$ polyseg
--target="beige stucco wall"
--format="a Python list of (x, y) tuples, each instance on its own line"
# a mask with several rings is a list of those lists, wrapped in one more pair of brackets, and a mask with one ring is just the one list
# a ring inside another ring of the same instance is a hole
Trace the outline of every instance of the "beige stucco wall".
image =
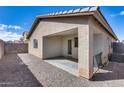
[[(101, 51), (102, 53), (102, 61), (104, 64), (107, 60), (108, 62), (108, 55), (113, 52), (112, 51), (111, 43), (117, 41), (107, 33), (104, 28), (99, 25), (96, 21), (92, 20), (92, 25), (94, 34), (94, 38), (93, 43), (94, 41), (93, 46), (93, 52), (94, 56), (100, 53)], [(94, 32), (97, 31), (96, 33)]]
[(85, 27), (79, 27), (78, 30), (78, 41), (79, 39), (78, 44), (79, 44), (78, 51), (78, 64), (79, 76), (82, 76), (89, 79), (93, 76), (93, 32), (91, 28), (93, 28), (89, 26), (91, 25), (89, 25)]
[(60, 56), (62, 55), (62, 38), (59, 36), (53, 36), (51, 37), (44, 37), (43, 40), (43, 58), (48, 58)]
[(78, 37), (78, 35), (66, 35), (68, 36), (63, 36), (62, 39), (62, 55), (66, 57), (66, 56), (70, 56), (68, 54), (68, 40), (72, 40), (72, 58), (74, 58), (78, 59), (78, 48), (76, 47), (74, 47), (74, 37)]
[[(60, 56), (66, 56), (64, 57), (72, 56), (70, 57), (78, 59), (78, 48), (74, 47), (74, 37), (77, 37), (77, 35), (67, 35), (63, 36), (56, 36), (44, 37), (43, 40), (43, 57), (44, 59), (47, 58), (55, 57)], [(72, 55), (68, 55), (68, 40), (72, 39), (70, 40), (72, 40)]]
[[(42, 58), (42, 56), (43, 56), (41, 51), (43, 50), (42, 43), (42, 37), (45, 36), (52, 34), (53, 34), (67, 30), (75, 28), (82, 26), (87, 26), (88, 24), (88, 20), (87, 22), (88, 18), (86, 17), (67, 17), (65, 18), (57, 18), (45, 19), (41, 20), (41, 21), (35, 30), (31, 37), (29, 41), (29, 53), (39, 57)], [(34, 49), (33, 46), (33, 39), (38, 39), (38, 49)], [(48, 46), (49, 48), (51, 47), (49, 46)]]
[[(94, 34), (94, 43), (93, 46), (94, 46), (94, 55), (96, 55), (99, 54), (100, 52), (104, 52), (104, 44), (106, 40), (104, 41), (104, 38), (106, 38), (106, 37), (103, 37), (104, 35), (101, 34)], [(104, 43), (103, 42), (104, 42)], [(108, 49), (108, 48), (107, 48)]]
[[(36, 36), (32, 37), (31, 37), (30, 41), (28, 41), (29, 45), (28, 51), (29, 53), (38, 57), (42, 58), (42, 52), (41, 54), (42, 46), (42, 38), (40, 38)], [(38, 41), (38, 48), (33, 48), (33, 39), (37, 39)]]
[(4, 55), (4, 43), (1, 39), (0, 42), (0, 61)]
[(97, 55), (102, 52), (102, 62), (105, 63), (108, 59), (108, 54), (110, 54), (110, 49), (109, 48), (110, 44), (109, 43), (106, 35), (104, 34), (102, 35), (94, 35), (94, 45), (93, 43), (94, 51), (94, 56)]

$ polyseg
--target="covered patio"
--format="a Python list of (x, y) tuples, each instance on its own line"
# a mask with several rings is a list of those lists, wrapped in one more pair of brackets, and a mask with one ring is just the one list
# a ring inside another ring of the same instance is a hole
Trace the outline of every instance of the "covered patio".
[[(44, 61), (55, 66), (68, 72), (74, 75), (78, 76), (78, 46), (75, 46), (75, 43), (79, 44), (78, 43), (78, 28), (74, 28), (72, 29), (68, 29), (68, 30), (53, 34), (49, 35), (43, 37), (43, 57)], [(76, 37), (77, 41), (76, 43), (75, 39)]]
[(43, 37), (43, 60), (48, 63), (53, 65), (70, 73), (76, 76), (82, 76), (87, 78), (91, 78), (96, 71), (98, 70), (99, 66), (99, 65), (102, 61), (102, 52), (104, 48), (102, 46), (101, 48), (101, 43), (105, 42), (104, 41), (104, 33), (103, 33), (96, 28), (91, 29), (84, 27), (76, 27), (78, 28), (73, 28), (65, 30), (66, 31), (61, 31), (56, 33), (44, 36)]

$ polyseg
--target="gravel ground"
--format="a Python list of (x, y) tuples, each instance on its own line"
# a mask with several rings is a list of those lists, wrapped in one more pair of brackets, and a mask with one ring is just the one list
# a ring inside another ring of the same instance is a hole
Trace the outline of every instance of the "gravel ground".
[(8, 54), (10, 55), (6, 55), (0, 62), (0, 86), (3, 87), (38, 87), (42, 86), (47, 87), (118, 87), (116, 86), (120, 87), (124, 86), (124, 63), (118, 63), (114, 62), (107, 64), (109, 65), (99, 70), (93, 78), (92, 81), (86, 79), (82, 77), (77, 77), (69, 73), (50, 64), (41, 60), (41, 59), (36, 57), (29, 54)]
[(11, 54), (4, 56), (5, 57), (1, 60), (0, 61), (0, 87), (38, 87), (42, 86), (33, 75), (27, 67), (23, 62), (18, 56), (17, 54)]
[(67, 72), (60, 69), (47, 63), (47, 62), (42, 61), (41, 59), (36, 57), (29, 54), (18, 54), (19, 58), (24, 62), (37, 79), (44, 87), (118, 87), (124, 86), (124, 63), (118, 63), (114, 62), (107, 64), (109, 65), (99, 70), (93, 78), (92, 81), (86, 79), (82, 77), (77, 77), (72, 75)]

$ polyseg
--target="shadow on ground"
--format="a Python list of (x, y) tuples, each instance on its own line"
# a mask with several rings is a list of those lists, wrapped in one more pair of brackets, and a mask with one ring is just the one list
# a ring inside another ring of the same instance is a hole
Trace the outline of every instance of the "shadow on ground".
[(124, 64), (123, 63), (119, 63), (114, 62), (110, 63), (105, 67), (101, 68), (95, 75), (92, 79), (94, 81), (101, 81), (114, 80), (119, 80), (124, 79)]
[(68, 60), (78, 63), (78, 59), (72, 58), (70, 57), (58, 56), (59, 57), (47, 58), (43, 60), (52, 60), (50, 59), (55, 60), (59, 60), (57, 59), (64, 60)]
[(2, 60), (0, 60), (0, 87), (42, 87), (42, 86), (38, 81), (27, 67), (19, 57), (17, 54), (9, 54), (5, 56), (4, 56)]

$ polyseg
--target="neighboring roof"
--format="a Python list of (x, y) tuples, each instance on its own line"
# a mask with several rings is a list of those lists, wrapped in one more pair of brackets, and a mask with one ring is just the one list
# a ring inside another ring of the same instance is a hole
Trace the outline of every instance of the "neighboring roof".
[(26, 31), (22, 33), (23, 37), (25, 34), (28, 35), (28, 31)]
[(57, 12), (45, 14), (43, 15), (37, 16), (28, 34), (27, 39), (29, 39), (32, 34), (37, 26), (41, 20), (41, 19), (50, 18), (62, 17), (77, 16), (82, 16), (91, 15), (105, 28), (109, 34), (117, 40), (119, 39), (117, 37), (110, 26), (102, 14), (99, 9), (99, 7), (88, 7), (86, 8), (82, 8), (69, 10)]

